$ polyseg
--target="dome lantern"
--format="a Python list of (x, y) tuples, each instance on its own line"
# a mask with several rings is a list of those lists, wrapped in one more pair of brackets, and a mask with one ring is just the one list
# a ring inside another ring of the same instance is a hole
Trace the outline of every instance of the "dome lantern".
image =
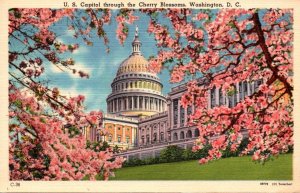
[(132, 44), (132, 54), (136, 55), (134, 54), (140, 55), (141, 53), (140, 49), (141, 47), (141, 43), (138, 38), (138, 26), (136, 26), (135, 36), (133, 41)]

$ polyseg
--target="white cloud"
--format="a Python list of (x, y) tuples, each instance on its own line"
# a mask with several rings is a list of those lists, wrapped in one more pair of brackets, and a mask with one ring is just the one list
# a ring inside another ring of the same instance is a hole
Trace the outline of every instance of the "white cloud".
[[(72, 71), (72, 70), (67, 69), (63, 67), (54, 65), (55, 64), (50, 64), (50, 68), (48, 69), (50, 69), (52, 73), (67, 73), (70, 77), (75, 78), (80, 78), (79, 74), (77, 73), (74, 74)], [(91, 68), (84, 64), (80, 62), (75, 62), (75, 65), (69, 66), (73, 69), (76, 69), (77, 72), (81, 71), (85, 73), (88, 73), (90, 75), (93, 69), (94, 68)]]
[(78, 55), (79, 54), (84, 54), (88, 53), (88, 50), (86, 46), (82, 45), (80, 45), (78, 49), (74, 50), (72, 54)]
[(71, 37), (73, 37), (75, 33), (75, 31), (73, 30), (66, 30), (64, 34), (64, 36)]
[(57, 66), (53, 64), (49, 64), (50, 66), (50, 68), (48, 69), (50, 69), (52, 73), (62, 73), (66, 71), (65, 69), (61, 68), (60, 68)]
[[(76, 69), (77, 72), (81, 71), (85, 73), (88, 73), (90, 75), (92, 71), (92, 68), (91, 68), (84, 64), (80, 62), (75, 62), (75, 65), (71, 67), (75, 69)], [(81, 77), (77, 74), (79, 73), (74, 74), (71, 72), (69, 72), (69, 75), (73, 78), (79, 78)]]

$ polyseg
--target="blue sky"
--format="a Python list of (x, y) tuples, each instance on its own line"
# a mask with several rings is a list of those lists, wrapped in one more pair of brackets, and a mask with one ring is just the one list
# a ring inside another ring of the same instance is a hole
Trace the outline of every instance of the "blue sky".
[[(88, 46), (80, 39), (76, 39), (72, 37), (74, 32), (66, 29), (67, 27), (65, 22), (61, 22), (57, 25), (54, 28), (59, 40), (65, 43), (78, 43), (80, 48), (67, 57), (73, 58), (76, 62), (75, 67), (89, 73), (90, 77), (89, 79), (81, 78), (69, 72), (63, 72), (53, 65), (48, 64), (45, 71), (45, 77), (50, 80), (49, 85), (52, 87), (56, 86), (61, 89), (63, 95), (72, 96), (80, 94), (85, 95), (86, 99), (85, 104), (87, 111), (94, 110), (102, 110), (106, 113), (106, 97), (111, 93), (111, 89), (110, 85), (114, 78), (121, 62), (127, 58), (131, 53), (131, 43), (134, 37), (135, 25), (138, 25), (139, 29), (139, 37), (142, 43), (142, 53), (146, 59), (147, 58), (152, 55), (156, 55), (157, 51), (155, 44), (154, 36), (147, 33), (149, 19), (146, 15), (137, 14), (141, 17), (134, 24), (129, 26), (129, 34), (123, 46), (121, 46), (116, 38), (115, 32), (117, 23), (113, 19), (110, 25), (105, 26), (105, 30), (108, 35), (109, 40), (110, 54), (105, 52), (106, 47), (103, 45), (103, 41), (96, 36), (93, 39), (93, 46)], [(169, 71), (165, 70), (159, 75), (164, 86), (163, 90), (163, 94), (167, 94), (170, 90), (169, 75)]]
[[(75, 61), (75, 69), (89, 73), (89, 79), (81, 78), (77, 75), (75, 75), (68, 71), (62, 71), (54, 65), (50, 64), (49, 62), (44, 64), (45, 68), (45, 73), (39, 78), (42, 80), (48, 80), (49, 88), (58, 87), (60, 90), (62, 95), (70, 97), (79, 95), (80, 94), (86, 97), (85, 103), (86, 111), (99, 110), (106, 112), (106, 98), (111, 92), (111, 88), (110, 86), (115, 76), (119, 66), (131, 53), (132, 48), (131, 44), (134, 38), (136, 24), (139, 28), (139, 38), (142, 43), (141, 51), (146, 59), (150, 56), (156, 55), (158, 51), (154, 38), (154, 35), (148, 33), (147, 30), (149, 22), (149, 17), (142, 13), (136, 12), (135, 14), (139, 16), (139, 19), (131, 25), (129, 25), (129, 34), (122, 47), (116, 37), (116, 33), (117, 24), (114, 19), (118, 10), (114, 10), (112, 15), (113, 19), (109, 25), (104, 25), (104, 29), (109, 39), (110, 53), (106, 53), (106, 49), (102, 39), (99, 38), (94, 30), (92, 37), (93, 46), (87, 46), (81, 38), (77, 39), (73, 37), (74, 31), (68, 30), (68, 22), (66, 18), (54, 24), (51, 29), (55, 32), (58, 41), (67, 44), (79, 43), (79, 49), (71, 53), (61, 55), (66, 58), (71, 58)], [(165, 69), (158, 75), (163, 83), (163, 94), (166, 95), (174, 85), (169, 83), (170, 76), (168, 70)], [(10, 50), (22, 50), (24, 45), (15, 40), (11, 40)], [(160, 23), (168, 26), (170, 21), (166, 20), (159, 16)], [(212, 13), (216, 13), (218, 10), (212, 10)], [(198, 12), (200, 10), (194, 10), (194, 12)], [(23, 59), (19, 58), (19, 62)]]

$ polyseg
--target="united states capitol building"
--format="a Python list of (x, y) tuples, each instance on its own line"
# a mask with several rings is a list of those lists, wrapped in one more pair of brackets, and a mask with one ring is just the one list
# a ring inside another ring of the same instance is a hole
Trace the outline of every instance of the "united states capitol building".
[[(106, 141), (109, 145), (113, 147), (117, 145), (122, 151), (120, 155), (128, 158), (133, 157), (143, 158), (158, 155), (160, 151), (169, 145), (177, 145), (186, 148), (192, 147), (195, 140), (199, 135), (199, 130), (194, 126), (192, 127), (188, 125), (188, 121), (189, 115), (193, 113), (195, 109), (191, 106), (184, 108), (180, 105), (181, 96), (187, 91), (186, 83), (172, 88), (170, 92), (165, 97), (162, 93), (163, 84), (157, 75), (149, 70), (148, 62), (142, 54), (141, 49), (142, 44), (136, 31), (134, 39), (132, 43), (132, 54), (122, 62), (119, 67), (111, 86), (112, 91), (107, 98), (107, 114), (104, 114), (103, 127), (108, 132), (103, 137), (97, 130), (89, 128), (84, 130), (85, 137), (92, 141)], [(221, 105), (233, 106), (246, 96), (250, 95), (263, 82), (257, 81), (255, 82), (243, 82), (236, 85), (236, 93), (231, 96), (227, 96), (222, 94), (221, 90), (217, 89), (211, 90), (208, 101), (208, 108)], [(204, 80), (199, 78), (199, 85)]]

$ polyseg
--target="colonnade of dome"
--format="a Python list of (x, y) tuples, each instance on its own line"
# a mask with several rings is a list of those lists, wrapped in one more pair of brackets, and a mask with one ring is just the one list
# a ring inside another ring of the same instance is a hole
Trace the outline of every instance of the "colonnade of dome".
[(123, 61), (120, 65), (116, 75), (111, 85), (112, 93), (108, 96), (107, 101), (107, 111), (108, 113), (132, 117), (140, 117), (147, 116), (155, 114), (162, 112), (166, 110), (166, 98), (163, 96), (162, 91), (163, 86), (158, 76), (154, 73), (149, 70), (149, 64), (142, 54), (140, 49), (142, 44), (139, 40), (137, 31), (135, 37), (132, 43), (132, 52), (130, 56)]

